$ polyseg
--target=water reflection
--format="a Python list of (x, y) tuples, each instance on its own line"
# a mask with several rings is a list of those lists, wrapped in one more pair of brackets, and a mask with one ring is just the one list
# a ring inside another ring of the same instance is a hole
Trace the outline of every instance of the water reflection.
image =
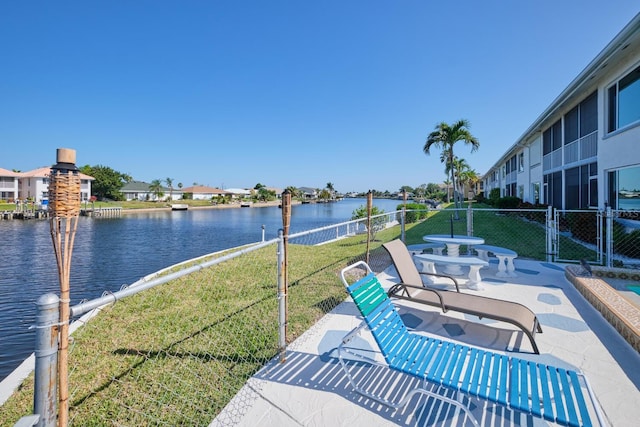
[[(132, 214), (119, 218), (106, 219), (80, 218), (73, 252), (71, 272), (71, 305), (76, 304), (82, 300), (99, 297), (105, 290), (114, 291), (147, 275), (173, 264), (223, 249), (260, 241), (264, 224), (266, 240), (275, 238), (282, 225), (282, 211), (276, 207), (243, 209), (215, 209), (166, 212), (152, 212)], [(53, 252), (48, 221), (15, 221), (0, 221), (0, 357), (0, 380), (4, 377), (33, 351), (34, 334), (27, 328), (34, 323), (35, 303), (38, 297), (48, 292), (59, 293), (57, 269)], [(363, 199), (348, 199), (337, 203), (294, 205), (292, 209), (291, 233), (349, 220), (354, 209), (366, 203)], [(373, 204), (387, 212), (394, 211), (399, 202), (392, 200), (376, 200)]]

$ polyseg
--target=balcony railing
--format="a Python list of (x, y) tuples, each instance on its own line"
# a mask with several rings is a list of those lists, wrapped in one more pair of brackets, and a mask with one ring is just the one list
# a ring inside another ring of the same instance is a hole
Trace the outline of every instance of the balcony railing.
[(545, 172), (553, 169), (559, 168), (563, 165), (567, 165), (598, 156), (597, 155), (597, 131), (596, 131), (564, 146), (563, 149), (558, 149), (543, 156), (543, 169)]

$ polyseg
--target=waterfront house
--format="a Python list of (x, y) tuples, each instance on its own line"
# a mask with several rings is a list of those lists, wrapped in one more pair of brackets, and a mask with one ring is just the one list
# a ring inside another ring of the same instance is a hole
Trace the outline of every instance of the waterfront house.
[(253, 190), (240, 188), (228, 188), (224, 190), (229, 194), (230, 194), (232, 199), (236, 199), (239, 200), (251, 198), (252, 194), (253, 194)]
[(0, 168), (0, 200), (12, 203), (17, 199), (19, 190), (19, 178), (20, 174), (6, 169)]
[(171, 200), (178, 200), (182, 198), (183, 190), (170, 189), (167, 187), (161, 187), (160, 190), (163, 194), (160, 198), (155, 192), (151, 190), (151, 184), (140, 181), (133, 181), (124, 185), (120, 191), (123, 195), (126, 201), (138, 200), (139, 201), (152, 201), (167, 200), (171, 197)]
[(486, 195), (493, 189), (499, 189), (501, 196), (515, 196), (532, 203), (544, 203), (559, 209), (602, 209), (609, 205), (615, 209), (640, 209), (640, 197), (636, 196), (640, 187), (640, 152), (637, 148), (640, 137), (640, 14), (638, 14), (586, 67), (528, 128), (483, 176)]
[[(19, 183), (18, 194), (18, 198), (24, 200), (31, 199), (38, 205), (42, 204), (42, 200), (48, 200), (48, 191), (49, 177), (51, 173), (51, 167), (44, 167), (27, 172), (19, 173), (18, 181)], [(91, 196), (91, 182), (95, 179), (85, 174), (79, 173), (81, 181), (81, 201), (88, 201)]]
[(298, 190), (302, 198), (306, 200), (314, 200), (318, 198), (318, 192), (315, 188), (307, 187), (299, 187)]
[(210, 200), (214, 197), (231, 195), (228, 191), (227, 191), (216, 188), (200, 185), (195, 185), (193, 186), (184, 188), (181, 190), (183, 194), (191, 193), (193, 200)]
[(276, 198), (281, 199), (282, 195), (282, 194), (284, 190), (280, 188), (270, 187), (265, 187), (267, 190), (272, 192), (275, 194)]

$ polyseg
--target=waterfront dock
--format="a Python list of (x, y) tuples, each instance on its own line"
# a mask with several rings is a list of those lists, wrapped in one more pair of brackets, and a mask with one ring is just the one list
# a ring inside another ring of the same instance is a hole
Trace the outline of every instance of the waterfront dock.
[(17, 219), (21, 220), (42, 219), (48, 219), (48, 210), (35, 210), (33, 211), (4, 211), (0, 213), (0, 220), (12, 220)]
[(122, 207), (102, 207), (98, 208), (82, 209), (80, 215), (83, 216), (99, 218), (118, 218), (122, 216)]

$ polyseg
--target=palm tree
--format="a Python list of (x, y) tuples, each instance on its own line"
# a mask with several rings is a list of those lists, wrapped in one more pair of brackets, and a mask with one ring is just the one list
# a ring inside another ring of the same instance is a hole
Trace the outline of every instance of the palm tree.
[(465, 159), (454, 156), (453, 165), (453, 169), (454, 175), (458, 185), (458, 188), (454, 188), (454, 200), (457, 200), (461, 202), (464, 200), (464, 185), (466, 184), (466, 180), (464, 180), (465, 174), (467, 171), (471, 170), (469, 165)]
[(161, 180), (157, 179), (151, 182), (149, 186), (149, 191), (156, 196), (156, 201), (160, 199), (164, 194), (162, 190), (162, 187)]
[(172, 197), (173, 183), (173, 179), (171, 178), (166, 178), (165, 183), (166, 181), (167, 186), (169, 189), (169, 199), (170, 201), (173, 200)]
[[(447, 178), (447, 179), (443, 181), (444, 186), (445, 184), (446, 191), (447, 203), (450, 203), (450, 190), (451, 180)], [(447, 174), (448, 176), (448, 172), (444, 172)]]
[(319, 192), (319, 196), (318, 197), (322, 200), (327, 201), (332, 198), (331, 192), (327, 189), (323, 189)]
[(292, 198), (301, 198), (301, 196), (300, 192), (298, 188), (294, 186), (287, 186), (285, 190), (290, 192)]
[(333, 183), (329, 182), (326, 184), (326, 188), (330, 194), (330, 198), (333, 199), (333, 198), (335, 191)]
[(460, 172), (460, 180), (464, 186), (468, 186), (469, 189), (474, 198), (476, 195), (476, 185), (479, 180), (479, 176), (474, 169), (468, 169)]
[[(435, 146), (442, 149), (442, 154), (441, 159), (446, 159), (453, 187), (455, 193), (456, 185), (454, 170), (454, 154), (453, 150), (454, 146), (458, 141), (462, 141), (466, 144), (472, 144), (472, 152), (476, 151), (479, 147), (479, 141), (469, 132), (470, 122), (465, 119), (461, 119), (452, 125), (442, 122), (437, 125), (434, 131), (429, 134), (423, 148), (424, 153), (429, 155), (431, 147)], [(454, 193), (454, 203), (456, 208), (458, 208), (458, 202)], [(456, 219), (459, 218), (456, 209)]]

